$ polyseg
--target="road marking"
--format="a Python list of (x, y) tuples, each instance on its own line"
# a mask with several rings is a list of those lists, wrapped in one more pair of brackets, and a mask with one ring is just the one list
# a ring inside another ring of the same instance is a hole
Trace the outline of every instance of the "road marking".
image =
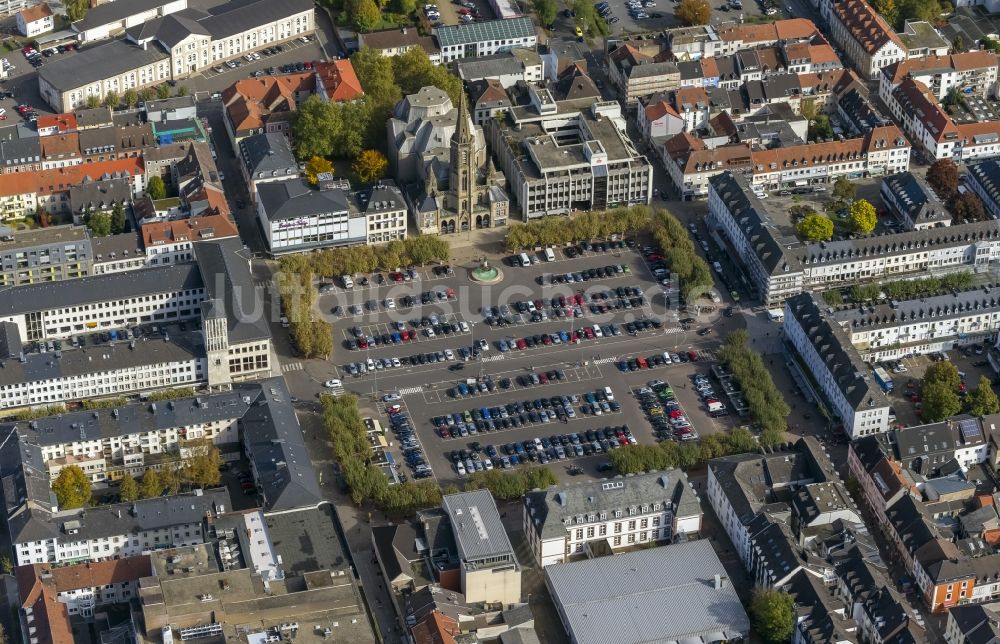
[(499, 355), (490, 356), (482, 358), (481, 361), (483, 363), (488, 363), (503, 360), (507, 357), (503, 354), (497, 354)]
[(286, 363), (282, 365), (282, 372), (287, 373), (293, 371), (298, 371), (303, 370), (304, 366), (301, 362), (296, 362), (292, 363)]
[(423, 386), (413, 386), (415, 387), (402, 388), (397, 391), (402, 396), (418, 394), (423, 392)]
[(592, 363), (595, 365), (607, 364), (616, 362), (618, 358), (614, 357), (607, 357), (605, 358), (601, 358), (593, 360)]

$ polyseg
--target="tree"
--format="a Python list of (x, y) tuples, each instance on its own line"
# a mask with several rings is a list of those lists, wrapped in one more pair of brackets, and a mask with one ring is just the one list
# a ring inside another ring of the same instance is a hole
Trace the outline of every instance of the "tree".
[(395, 13), (406, 15), (412, 14), (416, 9), (416, 0), (392, 0), (389, 5)]
[(154, 469), (149, 468), (145, 470), (139, 487), (141, 498), (155, 498), (161, 496), (163, 489), (163, 485), (158, 472)]
[(901, 24), (908, 20), (911, 21), (924, 21), (932, 23), (937, 22), (942, 11), (942, 5), (936, 0), (898, 0), (897, 5), (898, 9), (897, 14), (897, 24)]
[(548, 28), (555, 22), (558, 12), (558, 8), (555, 0), (533, 0), (533, 7), (536, 13), (539, 22), (543, 27)]
[(48, 228), (51, 224), (51, 215), (46, 209), (42, 208), (38, 208), (36, 211), (36, 218), (38, 225), (42, 228)]
[(208, 443), (194, 448), (195, 454), (187, 460), (185, 475), (195, 487), (206, 488), (218, 485), (221, 479), (220, 469), (221, 461), (221, 456), (218, 448), (213, 445)]
[(101, 97), (94, 95), (89, 95), (86, 100), (86, 108), (98, 108), (101, 104)]
[(829, 116), (825, 114), (818, 114), (814, 119), (809, 122), (808, 135), (809, 140), (828, 139), (832, 139), (834, 135)]
[(1000, 412), (1000, 400), (993, 390), (991, 381), (986, 375), (981, 376), (977, 386), (967, 397), (965, 402), (967, 413), (977, 416), (983, 416)]
[(155, 175), (150, 178), (147, 184), (147, 192), (152, 200), (157, 200), (162, 199), (166, 197), (166, 187), (162, 177)]
[(771, 589), (756, 588), (750, 603), (749, 610), (753, 631), (769, 644), (787, 643), (791, 638), (794, 627), (794, 601), (791, 595), (785, 592)]
[[(12, 571), (13, 565), (11, 559), (6, 555), (0, 555), (0, 573), (8, 574)], [(4, 642), (6, 641), (6, 637), (2, 630), (2, 625), (0, 625), (0, 643)]]
[(103, 101), (103, 105), (108, 108), (112, 110), (116, 109), (120, 103), (120, 96), (117, 91), (111, 90), (105, 96)]
[(832, 193), (834, 198), (837, 199), (848, 202), (854, 199), (856, 194), (856, 188), (855, 184), (845, 177), (841, 176), (835, 182)]
[(61, 470), (51, 487), (56, 496), (60, 510), (72, 509), (81, 507), (90, 501), (92, 492), (90, 480), (80, 467), (75, 465), (69, 465)]
[(962, 95), (957, 87), (953, 87), (947, 94), (942, 103), (946, 107), (954, 107), (960, 104), (962, 100)]
[(70, 0), (65, 4), (67, 16), (71, 22), (75, 22), (81, 20), (85, 17), (90, 5), (88, 0)]
[(177, 467), (172, 466), (168, 464), (164, 469), (159, 472), (160, 481), (164, 494), (170, 496), (178, 494), (182, 487), (183, 482)]
[(969, 191), (961, 193), (957, 193), (951, 200), (949, 205), (953, 218), (954, 223), (974, 222), (987, 220), (987, 216), (983, 204), (978, 195)]
[(156, 89), (156, 95), (158, 99), (162, 100), (166, 99), (170, 97), (170, 86), (165, 83), (157, 86)]
[(461, 80), (456, 76), (448, 72), (447, 68), (432, 63), (424, 48), (416, 47), (408, 50), (402, 54), (391, 58), (396, 83), (404, 94), (413, 94), (425, 86), (432, 85), (447, 92), (454, 105), (458, 105), (463, 90)]
[(361, 152), (352, 166), (352, 170), (359, 180), (364, 183), (369, 183), (374, 182), (382, 178), (385, 174), (388, 168), (388, 161), (382, 153), (373, 149), (369, 149)]
[(836, 289), (832, 289), (823, 292), (822, 297), (827, 304), (831, 306), (839, 306), (843, 304), (843, 297), (840, 291)]
[(331, 103), (322, 100), (314, 94), (298, 106), (292, 126), (296, 147), (296, 153), (300, 159), (310, 159), (314, 157), (323, 157), (333, 152), (334, 147), (334, 139), (339, 135), (342, 128), (342, 124), (338, 117), (339, 113), (334, 110)]
[(926, 179), (928, 183), (935, 191), (940, 198), (944, 201), (950, 200), (958, 190), (959, 178), (958, 170), (955, 162), (950, 159), (943, 158), (936, 161), (931, 165), (926, 174)]
[(129, 87), (122, 95), (122, 103), (129, 109), (134, 109), (139, 101), (139, 93), (134, 89)]
[(110, 229), (112, 234), (119, 234), (127, 231), (127, 220), (124, 207), (121, 203), (114, 203), (110, 217)]
[(381, 24), (382, 18), (379, 8), (373, 0), (348, 0), (348, 15), (352, 23), (357, 30), (364, 33), (370, 32), (374, 30)]
[(331, 162), (324, 158), (319, 156), (314, 156), (306, 163), (305, 170), (305, 174), (308, 181), (312, 186), (318, 184), (318, 175), (324, 173), (333, 173), (333, 166)]
[(99, 237), (107, 236), (111, 234), (111, 218), (109, 214), (105, 212), (94, 212), (89, 214), (85, 218), (85, 222), (94, 237)]
[(924, 385), (921, 391), (922, 406), (921, 411), (921, 418), (927, 423), (939, 422), (960, 412), (962, 407), (961, 402), (956, 391), (942, 382), (934, 382)]
[(706, 0), (681, 0), (675, 9), (675, 16), (684, 26), (695, 26), (708, 24), (711, 16), (711, 7)]
[(922, 383), (924, 387), (933, 384), (941, 384), (952, 391), (957, 391), (961, 383), (961, 379), (957, 367), (950, 361), (934, 362), (926, 368)]
[(817, 214), (812, 214), (805, 217), (796, 227), (799, 234), (809, 240), (814, 241), (829, 240), (832, 236), (834, 229), (834, 225), (831, 219), (825, 215)]
[(873, 8), (887, 20), (890, 25), (895, 25), (898, 17), (898, 10), (895, 3), (895, 0), (875, 0), (872, 4)]
[(177, 89), (176, 95), (180, 97), (183, 97), (188, 95), (189, 91), (187, 87), (188, 86), (182, 85)]
[(127, 474), (122, 478), (119, 490), (120, 500), (123, 502), (129, 502), (134, 501), (140, 498), (140, 492), (138, 484), (130, 474)]
[(152, 101), (156, 98), (157, 94), (157, 90), (151, 87), (146, 87), (139, 92), (141, 101), (146, 102)]
[(877, 213), (875, 208), (871, 203), (864, 199), (860, 199), (852, 204), (850, 211), (850, 222), (855, 231), (864, 234), (869, 234), (874, 230), (877, 224)]

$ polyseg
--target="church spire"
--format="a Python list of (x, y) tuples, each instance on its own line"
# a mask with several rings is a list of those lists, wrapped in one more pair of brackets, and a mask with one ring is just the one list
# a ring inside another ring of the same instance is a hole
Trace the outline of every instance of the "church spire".
[(471, 121), (469, 117), (466, 94), (463, 88), (460, 94), (460, 101), (458, 111), (458, 122), (455, 137), (459, 144), (473, 140), (473, 137), (470, 125)]

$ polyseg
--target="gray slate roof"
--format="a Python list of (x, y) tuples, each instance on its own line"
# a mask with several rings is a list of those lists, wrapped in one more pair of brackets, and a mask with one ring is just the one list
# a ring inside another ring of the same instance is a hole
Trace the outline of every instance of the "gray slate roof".
[(546, 583), (562, 616), (571, 640), (580, 644), (636, 644), (650, 642), (691, 642), (736, 639), (747, 636), (750, 628), (749, 620), (731, 583), (727, 579), (720, 589), (715, 588), (714, 577), (728, 575), (707, 539), (593, 559), (549, 566), (544, 569)]
[(135, 403), (112, 409), (70, 412), (26, 422), (0, 424), (0, 434), (5, 436), (10, 429), (17, 428), (21, 441), (44, 446), (56, 445), (84, 440), (96, 440), (239, 418), (245, 414), (251, 405), (243, 400), (245, 394), (238, 390), (209, 394), (157, 403)]
[(263, 183), (257, 186), (258, 197), (263, 207), (264, 213), (269, 221), (274, 221), (328, 213), (345, 213), (349, 211), (348, 198), (342, 189), (319, 190), (311, 188), (304, 179), (295, 178), (285, 181)]
[(869, 373), (868, 367), (840, 325), (824, 316), (817, 302), (810, 293), (803, 293), (786, 299), (786, 306), (826, 364), (838, 388), (855, 410), (889, 406), (889, 402), (879, 386), (875, 384), (870, 376), (860, 375)]
[(317, 506), (324, 500), (311, 462), (309, 453), (283, 378), (277, 377), (260, 381), (239, 390), (244, 396), (253, 393), (253, 401), (240, 423), (243, 443), (253, 462), (258, 484), (264, 490), (265, 510), (271, 512)]
[(250, 253), (245, 250), (239, 237), (200, 241), (195, 244), (195, 258), (204, 282), (207, 300), (224, 304), (228, 320), (229, 343), (241, 343), (257, 340), (270, 339), (271, 335), (265, 316), (265, 308), (253, 280), (250, 269)]
[(530, 514), (542, 539), (557, 538), (566, 534), (566, 526), (562, 521), (611, 511), (660, 502), (672, 508), (675, 516), (692, 516), (702, 514), (697, 495), (690, 488), (686, 474), (678, 468), (659, 472), (591, 481), (564, 486), (553, 486), (545, 490), (529, 492), (524, 498), (525, 511)]
[(443, 496), (442, 507), (450, 520), (460, 559), (464, 561), (470, 561), (495, 556), (514, 555), (512, 546), (501, 521), (494, 499), (486, 489)]
[(92, 48), (85, 49), (70, 57), (60, 57), (38, 69), (39, 78), (44, 80), (58, 90), (64, 92), (112, 77), (140, 67), (168, 59), (170, 55), (155, 44), (151, 44), (145, 49), (122, 40), (113, 40)]
[(467, 83), (478, 80), (490, 78), (499, 78), (506, 75), (518, 75), (523, 73), (524, 64), (510, 51), (487, 56), (465, 58), (455, 62), (455, 70), (458, 76)]
[(128, 272), (89, 276), (67, 281), (47, 282), (23, 285), (0, 290), (0, 316), (12, 316), (32, 312), (93, 303), (177, 290), (197, 289), (203, 285), (197, 266), (193, 262), (174, 265), (140, 269)]
[(166, 5), (172, 0), (118, 0), (112, 2), (101, 4), (88, 10), (84, 18), (71, 24), (75, 31), (80, 32), (113, 22), (119, 21), (136, 14)]
[(298, 165), (287, 139), (281, 132), (269, 132), (251, 136), (241, 140), (239, 144), (241, 158), (248, 176), (254, 179), (270, 179), (276, 177), (295, 177), (299, 175)]
[(855, 329), (871, 329), (894, 328), (905, 322), (922, 320), (928, 323), (939, 323), (972, 315), (988, 315), (1000, 311), (1000, 291), (986, 292), (982, 287), (965, 291), (911, 300), (896, 301), (874, 305), (867, 305), (861, 308), (850, 307), (842, 308), (830, 314), (830, 318), (840, 324)]
[(40, 141), (38, 136), (17, 137), (17, 128), (5, 128), (0, 139), (0, 158), (5, 166), (16, 166), (34, 163), (40, 163), (41, 157)]

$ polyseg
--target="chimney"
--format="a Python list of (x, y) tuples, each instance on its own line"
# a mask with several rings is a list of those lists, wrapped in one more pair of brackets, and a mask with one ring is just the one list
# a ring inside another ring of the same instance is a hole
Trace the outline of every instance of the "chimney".
[(726, 587), (728, 578), (725, 575), (717, 574), (714, 577), (714, 587), (716, 590), (720, 590)]

